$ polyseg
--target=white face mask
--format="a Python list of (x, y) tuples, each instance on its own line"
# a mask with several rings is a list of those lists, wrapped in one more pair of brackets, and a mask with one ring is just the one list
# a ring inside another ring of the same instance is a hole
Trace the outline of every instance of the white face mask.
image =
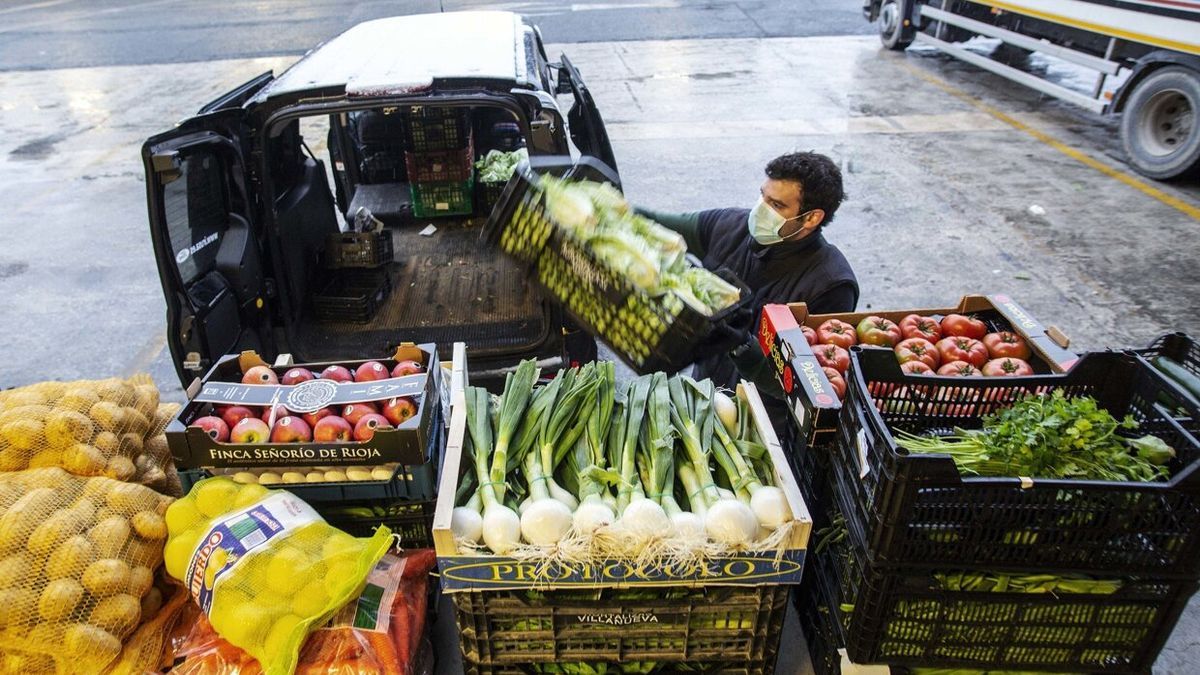
[[(757, 242), (763, 245), (770, 245), (780, 243), (786, 239), (779, 234), (785, 224), (792, 220), (798, 220), (807, 215), (810, 211), (791, 218), (785, 218), (768, 205), (761, 196), (748, 216), (748, 228), (751, 235)], [(788, 237), (793, 236), (803, 230), (799, 230)]]

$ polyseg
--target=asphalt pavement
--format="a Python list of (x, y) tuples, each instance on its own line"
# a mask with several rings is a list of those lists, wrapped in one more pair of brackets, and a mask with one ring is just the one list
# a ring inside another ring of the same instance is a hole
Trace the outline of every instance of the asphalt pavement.
[[(555, 52), (566, 51), (581, 68), (604, 114), (631, 200), (666, 210), (752, 205), (766, 160), (790, 149), (813, 149), (832, 155), (844, 170), (849, 197), (826, 234), (849, 258), (862, 284), (861, 309), (948, 305), (967, 292), (1008, 292), (1043, 321), (1061, 326), (1079, 350), (1143, 345), (1169, 329), (1200, 334), (1196, 230), (1200, 216), (1200, 185), (1142, 180), (1124, 163), (1112, 121), (1072, 108), (930, 51), (882, 52), (854, 3), (629, 1), (606, 3), (507, 3), (502, 7), (532, 13)], [(265, 70), (281, 71), (308, 48), (360, 20), (430, 8), (429, 2), (260, 2), (230, 7), (203, 2), (45, 2), (0, 4), (0, 231), (0, 386), (149, 370), (170, 397), (182, 396), (164, 348), (163, 298), (149, 241), (139, 144), (239, 82)], [(1200, 614), (1193, 603), (1161, 658), (1156, 673), (1188, 673), (1200, 662)], [(803, 650), (792, 643), (781, 672), (804, 672)]]

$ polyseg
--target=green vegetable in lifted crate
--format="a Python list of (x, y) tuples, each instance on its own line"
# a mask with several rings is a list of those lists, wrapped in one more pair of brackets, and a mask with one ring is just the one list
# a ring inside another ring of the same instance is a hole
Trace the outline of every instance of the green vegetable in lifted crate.
[(523, 148), (509, 152), (492, 149), (482, 158), (474, 163), (478, 173), (478, 180), (483, 183), (503, 183), (509, 180), (520, 162), (528, 160), (528, 152)]
[(626, 276), (634, 285), (652, 295), (673, 293), (699, 313), (710, 316), (738, 302), (740, 290), (706, 269), (689, 264), (686, 258), (686, 243), (681, 235), (633, 212), (621, 193), (609, 184), (586, 181), (570, 181), (542, 175), (541, 180), (548, 212), (555, 222), (567, 229), (600, 260)]

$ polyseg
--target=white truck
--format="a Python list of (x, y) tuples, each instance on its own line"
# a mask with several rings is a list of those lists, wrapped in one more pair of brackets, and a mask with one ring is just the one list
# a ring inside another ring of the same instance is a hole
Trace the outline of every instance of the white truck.
[[(1122, 114), (1119, 133), (1130, 164), (1139, 172), (1154, 179), (1169, 179), (1200, 171), (1200, 0), (864, 0), (863, 14), (870, 21), (878, 21), (882, 43), (890, 49), (903, 50), (916, 41), (1014, 81), (1101, 114)], [(1085, 68), (1097, 75), (1090, 93), (1073, 88), (1013, 65), (1010, 59), (996, 57), (1028, 54), (1035, 51)], [(962, 45), (978, 35), (1001, 40), (1001, 49), (989, 56)]]

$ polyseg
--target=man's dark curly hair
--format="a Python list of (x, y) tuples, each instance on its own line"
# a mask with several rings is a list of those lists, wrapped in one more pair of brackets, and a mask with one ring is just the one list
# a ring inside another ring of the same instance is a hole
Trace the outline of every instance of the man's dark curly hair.
[(845, 197), (841, 173), (836, 164), (827, 156), (810, 151), (785, 154), (770, 161), (765, 169), (766, 177), (777, 180), (786, 180), (798, 182), (801, 186), (801, 213), (819, 208), (826, 212), (821, 227), (832, 221), (834, 214)]

